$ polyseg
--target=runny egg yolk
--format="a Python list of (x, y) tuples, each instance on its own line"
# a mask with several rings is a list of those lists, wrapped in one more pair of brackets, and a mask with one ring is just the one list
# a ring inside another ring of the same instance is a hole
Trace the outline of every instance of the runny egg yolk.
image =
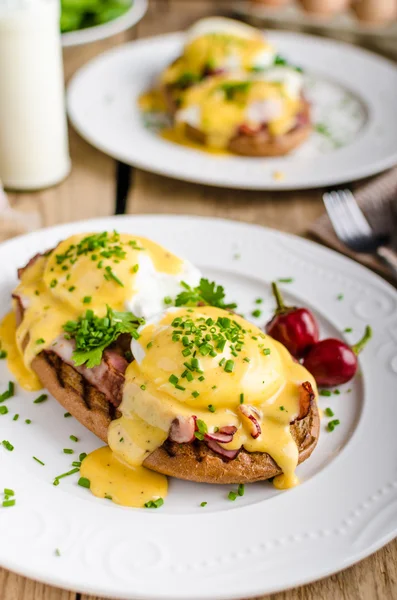
[[(245, 449), (250, 452), (269, 453), (284, 473), (274, 480), (277, 487), (290, 487), (296, 484), (295, 469), (298, 462), (298, 449), (290, 432), (290, 423), (298, 416), (300, 385), (308, 380), (316, 390), (314, 380), (304, 367), (294, 361), (285, 347), (264, 334), (260, 329), (238, 316), (213, 307), (168, 309), (159, 320), (142, 326), (139, 339), (132, 342), (132, 350), (136, 359), (128, 366), (121, 408), (122, 417), (110, 423), (108, 434), (109, 446), (118, 458), (135, 469), (145, 463), (145, 458), (159, 447), (167, 439), (172, 422), (178, 417), (195, 417), (209, 433), (225, 426), (234, 425), (237, 429), (232, 441), (221, 445), (226, 449)], [(241, 412), (242, 404), (257, 417), (262, 433), (254, 439), (250, 423)]]

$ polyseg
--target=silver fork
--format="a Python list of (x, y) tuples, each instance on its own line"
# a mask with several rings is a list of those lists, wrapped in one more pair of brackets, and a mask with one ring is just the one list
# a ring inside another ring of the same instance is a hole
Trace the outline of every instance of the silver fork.
[(374, 254), (388, 265), (394, 276), (397, 278), (397, 254), (390, 248), (386, 246), (389, 238), (388, 235), (376, 234), (372, 229), (358, 205), (353, 194), (349, 189), (328, 192), (323, 195), (323, 199), (327, 212), (337, 236), (344, 244), (354, 251), (360, 253), (367, 253)]

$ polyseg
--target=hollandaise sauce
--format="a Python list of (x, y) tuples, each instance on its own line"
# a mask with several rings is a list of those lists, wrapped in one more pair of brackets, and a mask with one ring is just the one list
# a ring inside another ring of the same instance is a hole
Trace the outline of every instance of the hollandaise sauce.
[(24, 361), (23, 356), (18, 347), (16, 341), (16, 332), (17, 328), (15, 311), (10, 311), (3, 319), (0, 324), (0, 337), (1, 349), (6, 352), (8, 368), (15, 377), (22, 388), (28, 391), (35, 391), (39, 390), (43, 387), (38, 377), (31, 369), (27, 367)]
[(138, 465), (134, 467), (125, 463), (116, 456), (107, 445), (98, 449), (89, 454), (83, 461), (80, 470), (81, 476), (89, 480), (91, 492), (98, 497), (108, 499), (119, 505), (131, 507), (156, 507), (156, 502), (166, 497), (168, 485), (167, 478), (162, 475)]
[[(128, 366), (121, 407), (122, 417), (112, 422), (109, 428), (108, 437), (110, 449), (125, 462), (132, 465), (143, 464), (146, 457), (164, 442), (175, 418), (195, 415), (197, 423), (202, 424), (195, 436), (202, 440), (206, 432), (215, 432), (226, 426), (236, 426), (232, 442), (220, 445), (228, 450), (244, 448), (249, 452), (268, 452), (283, 471), (283, 475), (275, 479), (275, 485), (281, 488), (294, 486), (297, 482), (295, 471), (298, 461), (298, 449), (290, 431), (290, 423), (298, 416), (300, 387), (304, 381), (309, 381), (315, 390), (315, 382), (306, 369), (294, 361), (287, 350), (280, 344), (240, 317), (212, 307), (170, 309), (160, 318), (143, 326), (140, 331), (140, 337), (132, 342), (132, 350), (135, 360)], [(242, 413), (242, 406), (254, 415), (260, 425), (261, 434), (254, 438), (252, 434), (252, 421)]]
[[(14, 291), (14, 296), (19, 298), (24, 310), (22, 321), (16, 330), (16, 343), (26, 368), (30, 369), (32, 359), (44, 349), (55, 349), (55, 345), (59, 343), (59, 336), (65, 333), (64, 324), (74, 321), (90, 310), (98, 317), (105, 317), (108, 305), (115, 311), (125, 311), (138, 291), (137, 284), (140, 269), (145, 268), (169, 275), (178, 275), (183, 261), (160, 246), (149, 240), (125, 234), (103, 232), (99, 234), (77, 234), (63, 241), (51, 252), (38, 257), (23, 273), (19, 284)], [(21, 360), (16, 352), (10, 353), (9, 361), (11, 370), (16, 369), (16, 362)]]

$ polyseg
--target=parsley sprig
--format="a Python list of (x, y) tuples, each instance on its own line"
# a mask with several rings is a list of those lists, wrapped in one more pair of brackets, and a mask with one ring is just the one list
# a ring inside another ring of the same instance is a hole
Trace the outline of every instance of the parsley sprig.
[(89, 368), (93, 368), (101, 363), (103, 351), (123, 333), (131, 334), (137, 340), (139, 336), (137, 329), (145, 320), (137, 318), (132, 312), (120, 312), (114, 311), (107, 305), (107, 313), (105, 317), (101, 318), (96, 316), (92, 310), (87, 310), (85, 314), (76, 321), (69, 321), (63, 326), (67, 339), (74, 339), (76, 344), (72, 357), (76, 366), (84, 365)]
[(176, 298), (175, 303), (176, 306), (189, 306), (196, 305), (199, 303), (224, 309), (230, 309), (231, 310), (237, 308), (237, 303), (224, 303), (225, 296), (224, 287), (206, 279), (201, 278), (199, 286), (193, 288), (183, 281), (181, 284), (184, 289)]

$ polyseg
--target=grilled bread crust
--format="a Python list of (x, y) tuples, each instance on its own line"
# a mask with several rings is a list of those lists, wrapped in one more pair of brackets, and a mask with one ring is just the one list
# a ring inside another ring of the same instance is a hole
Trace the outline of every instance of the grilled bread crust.
[[(234, 460), (227, 460), (211, 450), (205, 443), (197, 440), (192, 443), (179, 444), (168, 440), (144, 460), (144, 466), (160, 473), (182, 479), (199, 482), (227, 484), (238, 483), (247, 483), (272, 478), (282, 472), (269, 454), (256, 452), (252, 453), (242, 449)], [(108, 427), (112, 419), (117, 418), (120, 414), (101, 392), (93, 386), (71, 366), (65, 363), (56, 354), (43, 352), (34, 359), (32, 366), (45, 386), (64, 408), (85, 426), (106, 443)], [(319, 415), (316, 402), (313, 401), (308, 415), (303, 419), (291, 425), (291, 431), (299, 450), (299, 462), (306, 460), (315, 448), (319, 434)]]

